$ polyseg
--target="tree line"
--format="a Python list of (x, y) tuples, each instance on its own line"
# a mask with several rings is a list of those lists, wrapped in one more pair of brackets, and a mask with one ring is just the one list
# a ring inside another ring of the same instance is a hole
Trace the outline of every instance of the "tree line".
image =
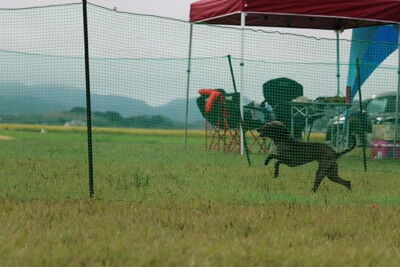
[[(184, 129), (184, 123), (174, 121), (161, 115), (140, 115), (125, 117), (114, 111), (101, 112), (97, 111), (92, 113), (92, 125), (100, 127), (115, 127), (138, 128), (175, 129)], [(70, 110), (63, 112), (57, 112), (41, 114), (20, 114), (1, 116), (0, 114), (0, 122), (5, 123), (39, 124), (54, 125), (86, 125), (86, 108), (82, 107), (75, 107)]]

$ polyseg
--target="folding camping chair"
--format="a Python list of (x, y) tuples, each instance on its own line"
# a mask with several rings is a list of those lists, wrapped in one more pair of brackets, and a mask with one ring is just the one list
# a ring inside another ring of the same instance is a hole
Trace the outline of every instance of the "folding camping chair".
[[(205, 119), (205, 146), (206, 150), (228, 151), (236, 152), (240, 152), (240, 93), (227, 93), (222, 89), (200, 89), (199, 92), (201, 96), (197, 98), (197, 104), (201, 113)], [(245, 134), (250, 137), (249, 144), (249, 151), (266, 152), (268, 148), (265, 138), (260, 137), (256, 129), (260, 127), (265, 123), (263, 114), (264, 110), (259, 107), (255, 107), (253, 102), (248, 105), (244, 106), (244, 117), (243, 128)]]
[(206, 150), (216, 150), (240, 152), (240, 108), (239, 110), (240, 97), (239, 93), (227, 93), (222, 89), (200, 89), (199, 92), (201, 96), (197, 99), (197, 104), (201, 113), (206, 120), (205, 125)]

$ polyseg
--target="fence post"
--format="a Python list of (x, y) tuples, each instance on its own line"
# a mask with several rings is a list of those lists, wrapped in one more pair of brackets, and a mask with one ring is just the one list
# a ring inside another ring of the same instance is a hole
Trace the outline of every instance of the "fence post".
[(87, 7), (87, 0), (82, 0), (83, 14), (84, 38), (85, 62), (85, 70), (86, 92), (86, 101), (87, 123), (87, 135), (88, 157), (88, 163), (89, 193), (90, 199), (94, 197), (93, 161), (93, 156), (92, 133), (91, 109), (90, 77), (90, 72), (89, 49), (88, 30)]
[(360, 62), (359, 58), (356, 59), (357, 77), (357, 83), (359, 98), (359, 105), (361, 117), (362, 136), (360, 136), (362, 144), (363, 154), (363, 160), (364, 170), (366, 173), (367, 169), (366, 155), (366, 151), (365, 128), (365, 123), (363, 119), (363, 104), (362, 100), (361, 83), (361, 79)]
[(185, 136), (184, 141), (184, 145), (185, 151), (187, 148), (188, 126), (188, 122), (189, 102), (189, 97), (190, 81), (191, 69), (192, 49), (193, 29), (193, 23), (190, 23), (189, 43), (188, 56), (187, 74), (186, 93), (186, 98), (185, 117), (185, 131), (184, 136)]

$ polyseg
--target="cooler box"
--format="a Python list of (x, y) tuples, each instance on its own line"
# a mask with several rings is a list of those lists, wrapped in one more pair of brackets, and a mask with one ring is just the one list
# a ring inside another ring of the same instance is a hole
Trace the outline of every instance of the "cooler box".
[(400, 158), (400, 142), (396, 142), (395, 149), (393, 149), (393, 143), (392, 141), (380, 140), (373, 140), (371, 144), (371, 158), (374, 159), (395, 158)]
[[(378, 140), (393, 141), (395, 136), (395, 128), (393, 124), (382, 124), (378, 125), (373, 125), (372, 134), (373, 141), (374, 140)], [(400, 141), (400, 125), (397, 129), (397, 140), (395, 141)]]

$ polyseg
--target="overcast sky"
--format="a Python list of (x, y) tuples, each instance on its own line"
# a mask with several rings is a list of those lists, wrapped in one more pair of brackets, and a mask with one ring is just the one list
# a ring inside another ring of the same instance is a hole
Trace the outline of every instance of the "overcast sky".
[[(330, 88), (336, 93), (335, 42), (323, 40), (318, 43), (313, 39), (287, 35), (283, 38), (278, 34), (255, 34), (248, 34), (245, 41), (250, 44), (245, 52), (246, 57), (255, 61), (248, 64), (249, 77), (246, 90), (261, 99), (260, 85), (267, 80), (278, 77), (291, 77), (305, 86), (308, 97), (314, 97), (320, 88)], [(113, 30), (115, 26), (122, 27), (121, 20), (112, 21), (104, 20), (102, 26), (93, 27), (92, 35), (99, 39), (98, 46), (91, 50), (95, 57), (158, 58), (184, 58), (187, 54), (188, 39), (181, 34), (185, 33), (176, 29), (175, 21), (155, 22), (160, 27), (148, 32), (146, 27)], [(141, 90), (137, 91), (138, 95), (133, 95), (130, 90), (128, 96), (147, 101), (149, 96), (143, 93), (150, 88), (159, 95), (158, 101), (169, 101), (173, 96), (166, 88), (184, 88), (186, 76), (186, 62), (164, 60), (162, 65), (155, 61), (142, 60), (139, 64), (115, 62), (112, 69), (106, 64), (96, 64), (99, 73), (107, 73), (103, 81), (99, 78), (93, 80), (94, 87), (101, 93), (108, 92), (110, 87), (116, 88), (120, 85), (120, 92), (124, 92), (127, 84), (141, 84)], [(17, 21), (21, 27), (3, 27), (0, 36), (4, 37), (1, 43), (0, 50), (13, 51), (22, 51), (34, 54), (64, 55), (67, 47), (72, 56), (82, 55), (80, 38), (71, 38), (58, 29), (64, 28), (79, 37), (80, 23), (69, 19), (60, 20), (53, 16), (37, 16), (29, 19), (23, 18)], [(31, 65), (22, 65), (18, 59), (19, 54), (4, 53), (0, 61), (7, 64), (0, 64), (0, 73), (12, 73), (13, 80), (39, 83), (45, 81), (49, 83), (53, 77), (57, 82), (80, 87), (73, 82), (82, 82), (73, 75), (66, 75), (72, 70), (79, 70), (80, 62), (71, 57), (70, 63), (66, 58), (60, 68), (54, 68), (55, 62), (50, 62), (48, 68), (43, 68), (44, 58), (37, 59), (37, 65), (33, 64), (34, 59), (28, 59)], [(148, 14), (188, 20), (191, 3), (198, 0), (88, 0), (92, 3), (112, 9), (141, 14)], [(225, 38), (220, 38), (220, 29), (214, 27), (204, 28), (208, 35), (199, 34), (199, 39), (193, 49), (195, 57), (219, 57), (227, 54), (239, 55), (239, 44), (234, 42), (237, 31), (224, 30)], [(193, 77), (193, 88), (228, 88), (231, 82), (230, 75), (220, 75), (226, 68), (226, 62), (215, 65), (213, 59), (202, 60), (198, 65), (199, 74)], [(397, 80), (396, 71), (381, 69), (374, 79), (369, 79), (365, 86), (366, 97), (379, 88), (391, 89)], [(80, 0), (0, 0), (0, 8), (17, 8), (82, 2)], [(335, 33), (330, 31), (278, 28), (264, 28), (268, 31), (292, 32), (298, 34), (335, 39)], [(55, 38), (35, 40), (35, 45), (29, 43), (30, 31), (38, 30), (38, 36), (44, 36), (47, 29), (51, 34), (45, 35)], [(341, 42), (341, 62), (347, 62), (350, 49), (348, 43)], [(341, 88), (345, 88), (347, 70), (345, 64), (341, 70), (343, 75)], [(341, 39), (351, 39), (351, 31), (346, 31), (341, 35)], [(18, 42), (9, 36), (21, 38), (26, 35), (28, 42)], [(174, 70), (179, 75), (170, 80), (170, 70)], [(49, 29), (39, 26), (48, 21), (52, 21)], [(143, 72), (139, 83), (133, 74)], [(132, 45), (132, 36), (140, 36), (137, 42)], [(154, 35), (159, 36), (169, 36), (155, 41)], [(129, 35), (126, 39), (119, 31), (124, 31)], [(321, 65), (310, 65), (310, 63), (325, 62)], [(152, 75), (148, 76), (148, 70), (152, 70)], [(191, 98), (197, 93), (193, 90)], [(108, 27), (104, 32), (101, 27)], [(208, 77), (206, 84), (203, 77)], [(393, 55), (393, 61), (398, 59)], [(288, 64), (292, 61), (298, 64)], [(32, 64), (37, 67), (32, 70)], [(201, 39), (203, 35), (208, 38)], [(14, 33), (18, 28), (18, 34)], [(109, 34), (113, 34), (111, 39)]]
[[(134, 13), (147, 14), (176, 18), (185, 20), (189, 19), (190, 4), (198, 0), (89, 0), (91, 3), (110, 8), (116, 8), (121, 11), (125, 11)], [(81, 2), (81, 0), (0, 0), (0, 8), (12, 8), (27, 7), (45, 5), (61, 4), (66, 3)], [(331, 31), (305, 30), (301, 29), (268, 28), (272, 30), (278, 30), (282, 32), (290, 32), (318, 37), (335, 38), (335, 33)], [(349, 30), (342, 33), (341, 38), (344, 39), (351, 39), (351, 31)]]
[[(182, 19), (188, 19), (190, 4), (196, 0), (91, 0), (87, 2), (111, 8), (117, 7), (118, 10), (136, 13), (151, 14)], [(0, 8), (7, 8), (26, 7), (44, 5), (61, 4), (65, 3), (82, 2), (79, 0), (18, 0), (0, 0)]]

